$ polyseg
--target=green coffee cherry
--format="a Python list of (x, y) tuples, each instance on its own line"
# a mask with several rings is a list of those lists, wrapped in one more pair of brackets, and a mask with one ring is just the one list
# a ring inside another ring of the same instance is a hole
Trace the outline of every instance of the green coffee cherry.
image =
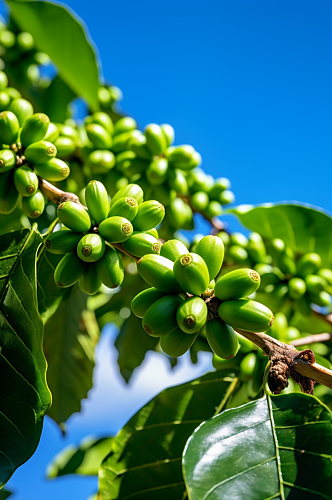
[(172, 357), (179, 357), (183, 355), (188, 351), (195, 341), (197, 337), (198, 333), (192, 335), (188, 335), (182, 331), (178, 328), (167, 335), (162, 336), (160, 340), (160, 346), (164, 353)]
[(229, 179), (225, 178), (219, 178), (215, 180), (213, 185), (210, 189), (208, 193), (211, 199), (213, 199), (217, 201), (219, 196), (223, 191), (228, 190), (230, 189), (231, 185)]
[(137, 124), (135, 120), (133, 118), (129, 117), (124, 117), (120, 119), (114, 124), (114, 136), (127, 132), (134, 130), (137, 128)]
[(45, 246), (48, 251), (54, 254), (64, 254), (72, 252), (76, 252), (77, 246), (83, 235), (70, 230), (61, 230), (50, 234), (45, 242)]
[(241, 246), (239, 247), (247, 248), (249, 241), (247, 237), (241, 233), (237, 232), (235, 232), (230, 235), (230, 244), (234, 246)]
[(204, 328), (205, 335), (212, 350), (217, 356), (223, 359), (230, 359), (234, 357), (239, 349), (239, 345), (238, 338), (232, 327), (217, 318), (215, 318), (207, 322)]
[(137, 264), (138, 273), (149, 285), (167, 293), (182, 293), (183, 289), (181, 285), (179, 285), (175, 278), (173, 271), (173, 261), (159, 255), (147, 254), (140, 259)]
[(15, 166), (17, 161), (17, 157), (15, 153), (11, 150), (9, 149), (5, 149), (0, 151), (0, 174), (2, 174), (10, 170)]
[(18, 45), (22, 51), (29, 51), (33, 49), (34, 47), (34, 39), (30, 33), (26, 32), (22, 32), (17, 35), (17, 36), (16, 40)]
[(220, 203), (215, 201), (210, 201), (207, 207), (204, 212), (204, 216), (205, 216), (209, 219), (211, 219), (220, 215), (221, 215), (222, 211), (222, 207)]
[(273, 313), (264, 305), (255, 301), (247, 299), (239, 299), (235, 300), (229, 300), (221, 303), (218, 309), (218, 313), (221, 319), (234, 328), (240, 329), (245, 331), (258, 332), (262, 332), (268, 330), (273, 325), (274, 319)]
[(177, 328), (176, 313), (178, 306), (184, 301), (177, 295), (166, 295), (155, 302), (148, 308), (143, 317), (142, 322), (143, 329), (151, 336), (158, 337), (168, 334)]
[(146, 138), (146, 144), (149, 151), (154, 155), (159, 155), (166, 149), (167, 145), (167, 140), (160, 126), (156, 124), (150, 124), (146, 126), (144, 133)]
[(148, 234), (140, 232), (134, 232), (131, 237), (127, 240), (123, 242), (123, 247), (131, 254), (138, 257), (142, 257), (147, 254), (160, 254), (160, 249), (161, 245), (156, 238)]
[(62, 224), (73, 231), (80, 232), (87, 232), (91, 227), (91, 220), (89, 215), (87, 211), (80, 205), (71, 201), (67, 201), (58, 205), (57, 214)]
[(90, 181), (86, 188), (85, 195), (86, 202), (90, 215), (95, 222), (99, 224), (108, 217), (108, 215), (110, 208), (110, 204), (108, 194), (106, 189), (104, 185), (98, 181), (94, 180)]
[(141, 231), (145, 231), (153, 228), (160, 224), (164, 217), (165, 213), (165, 209), (163, 205), (157, 201), (151, 200), (139, 204), (137, 214), (133, 222), (135, 230)]
[(332, 270), (326, 268), (322, 268), (317, 271), (317, 275), (325, 279), (326, 282), (330, 285), (332, 285)]
[(11, 102), (15, 99), (21, 98), (21, 93), (15, 88), (11, 87), (7, 87), (5, 91), (9, 96), (11, 101)]
[(50, 122), (49, 125), (47, 133), (44, 138), (44, 140), (54, 143), (58, 138), (60, 133), (58, 128), (54, 123)]
[(91, 123), (86, 126), (86, 130), (89, 140), (93, 143), (96, 148), (101, 149), (107, 149), (111, 148), (113, 141), (110, 133), (102, 126), (96, 123)]
[(2, 174), (0, 178), (0, 214), (8, 214), (14, 211), (17, 206), (20, 199), (20, 195), (16, 189), (13, 180), (13, 171), (9, 171)]
[(76, 148), (76, 144), (74, 140), (68, 137), (63, 137), (59, 136), (54, 142), (54, 146), (56, 147), (57, 151), (57, 156), (62, 159), (66, 159), (68, 158), (75, 152)]
[(77, 246), (77, 254), (79, 258), (85, 262), (95, 262), (102, 258), (105, 252), (105, 243), (103, 239), (97, 234), (88, 234), (83, 236)]
[(188, 253), (188, 250), (186, 246), (180, 241), (176, 239), (171, 239), (164, 243), (161, 247), (160, 251), (160, 255), (174, 262), (180, 257)]
[(32, 104), (28, 101), (24, 99), (20, 98), (18, 98), (13, 100), (10, 104), (8, 108), (11, 112), (15, 114), (19, 122), (19, 125), (22, 127), (28, 118), (29, 119), (33, 114), (33, 108)]
[(277, 264), (280, 270), (285, 274), (290, 274), (295, 275), (296, 273), (300, 275), (296, 270), (296, 265), (295, 260), (294, 253), (290, 247), (286, 247), (284, 252), (281, 255), (277, 256)]
[(278, 340), (285, 340), (287, 332), (288, 324), (287, 318), (284, 313), (280, 312), (276, 312), (274, 319), (274, 322), (269, 331), (269, 335)]
[(161, 124), (160, 127), (166, 141), (166, 147), (169, 147), (174, 142), (175, 134), (174, 128), (171, 125), (167, 124)]
[(11, 31), (5, 29), (0, 31), (0, 44), (4, 46), (6, 48), (10, 48), (14, 46), (15, 44), (16, 39), (15, 34)]
[(144, 194), (142, 189), (139, 185), (135, 184), (128, 184), (119, 190), (113, 197), (111, 201), (111, 208), (115, 203), (115, 202), (121, 198), (126, 197), (132, 197), (136, 199), (139, 205), (140, 204), (142, 203)]
[(179, 229), (184, 227), (187, 221), (187, 216), (186, 207), (187, 205), (181, 198), (177, 197), (170, 201), (167, 211), (167, 217), (166, 219), (169, 223), (174, 229)]
[(98, 292), (102, 284), (102, 283), (98, 275), (94, 263), (89, 263), (86, 268), (85, 271), (79, 279), (78, 283), (81, 290), (85, 293), (89, 295), (93, 295)]
[(131, 222), (135, 219), (138, 209), (138, 204), (136, 199), (132, 197), (125, 197), (119, 199), (114, 203), (109, 211), (108, 215), (109, 217), (116, 216), (120, 216), (124, 217)]
[(22, 208), (24, 212), (28, 217), (32, 218), (36, 218), (40, 216), (43, 212), (45, 207), (45, 202), (44, 197), (40, 190), (37, 190), (36, 193), (29, 197), (23, 197), (22, 202)]
[(8, 107), (10, 103), (10, 99), (11, 101), (9, 94), (5, 91), (0, 91), (0, 110), (6, 110)]
[(135, 139), (135, 140), (142, 136), (142, 132), (138, 130), (130, 130), (132, 131), (125, 132), (115, 136), (113, 140), (113, 143), (112, 150), (117, 154), (121, 152), (129, 150), (131, 141)]
[(135, 153), (132, 151), (125, 151), (118, 154), (117, 157), (117, 170), (119, 171), (128, 178), (130, 178), (138, 174), (140, 174), (146, 171), (149, 164), (146, 161), (136, 157)]
[(310, 295), (311, 301), (317, 305), (321, 307), (325, 307), (330, 305), (331, 303), (331, 295), (325, 291), (322, 291), (317, 294), (313, 295)]
[(172, 147), (168, 147), (165, 153), (166, 157), (168, 158), (170, 162), (177, 164), (178, 163), (184, 164), (185, 163), (190, 163), (192, 159), (192, 155), (194, 154), (195, 150), (191, 145), (182, 145), (180, 146)]
[(32, 144), (40, 141), (44, 138), (47, 133), (50, 121), (48, 116), (42, 113), (35, 113), (26, 120), (21, 131), (20, 138), (22, 145), (26, 148)]
[(234, 193), (232, 191), (226, 190), (225, 190), (218, 196), (218, 200), (217, 201), (222, 205), (224, 205), (234, 203), (235, 199)]
[(257, 290), (260, 285), (260, 276), (256, 271), (249, 269), (237, 269), (226, 274), (218, 280), (215, 286), (215, 293), (216, 297), (223, 301), (233, 299), (237, 299), (248, 296)]
[(287, 330), (286, 334), (285, 339), (286, 342), (290, 342), (296, 339), (301, 338), (301, 334), (299, 330), (297, 328), (293, 327), (288, 327)]
[(273, 258), (276, 259), (285, 251), (285, 245), (284, 241), (278, 238), (276, 238), (271, 241), (271, 245), (270, 252)]
[(196, 211), (200, 212), (204, 212), (207, 208), (209, 204), (209, 198), (208, 194), (203, 191), (199, 191), (195, 193), (194, 193), (191, 198), (191, 204)]
[(6, 74), (2, 71), (0, 71), (0, 89), (5, 89), (8, 85), (8, 78)]
[(256, 353), (249, 353), (242, 359), (239, 366), (240, 370), (240, 378), (243, 380), (250, 380), (254, 378), (259, 368), (259, 361), (258, 357)]
[(320, 293), (320, 292), (325, 290), (327, 286), (327, 283), (325, 279), (320, 276), (314, 275), (306, 275), (305, 280), (306, 288), (309, 294), (311, 294), (315, 295)]
[(165, 293), (153, 287), (144, 290), (134, 297), (131, 303), (131, 308), (136, 317), (142, 318), (150, 306), (159, 299), (165, 295)]
[(224, 246), (228, 246), (230, 243), (230, 238), (229, 234), (224, 231), (220, 231), (217, 236), (223, 241), (224, 245)]
[(195, 333), (199, 331), (205, 324), (207, 320), (207, 316), (208, 312), (207, 306), (203, 299), (199, 297), (191, 297), (180, 304), (177, 310), (176, 317), (177, 323), (179, 328), (184, 332), (188, 334)]
[(11, 145), (16, 142), (19, 132), (19, 126), (20, 128), (19, 122), (15, 114), (10, 111), (4, 111), (0, 113), (0, 143), (8, 145)]
[(246, 250), (242, 247), (237, 245), (233, 245), (229, 247), (228, 252), (228, 258), (238, 264), (243, 264), (247, 263), (248, 259), (248, 254)]
[(288, 285), (289, 291), (289, 295), (292, 299), (296, 300), (302, 297), (306, 292), (306, 285), (305, 281), (300, 278), (294, 277), (289, 280)]
[(102, 237), (107, 241), (111, 243), (121, 243), (129, 239), (133, 232), (133, 227), (130, 221), (124, 217), (118, 216), (113, 216), (108, 218), (101, 222), (99, 226), (99, 232)]
[(266, 261), (266, 248), (262, 238), (259, 233), (251, 233), (249, 237), (249, 239), (247, 247), (247, 251), (251, 259), (256, 262), (260, 262), (262, 263)]
[(188, 191), (188, 185), (186, 177), (183, 174), (181, 170), (177, 169), (169, 169), (168, 176), (169, 187), (170, 185), (171, 189), (173, 189), (178, 193), (184, 195), (186, 195)]
[(38, 165), (39, 164), (43, 164), (48, 161), (54, 158), (57, 154), (57, 150), (55, 146), (51, 143), (47, 141), (40, 141), (34, 143), (27, 147), (24, 154), (26, 159), (29, 163)]
[(30, 167), (23, 165), (15, 170), (14, 175), (14, 183), (16, 188), (18, 192), (24, 196), (31, 196), (36, 193), (39, 184), (38, 177)]
[(114, 154), (110, 151), (106, 150), (97, 150), (90, 153), (87, 160), (87, 163), (93, 173), (107, 173), (114, 167), (116, 162)]
[(112, 136), (114, 132), (114, 127), (113, 122), (109, 115), (103, 112), (95, 112), (90, 116), (86, 119), (86, 123), (89, 124), (97, 124), (101, 126)]
[(151, 162), (148, 166), (146, 170), (146, 176), (148, 180), (151, 185), (156, 185), (163, 184), (167, 178), (168, 162), (165, 158), (157, 158)]
[(146, 138), (143, 134), (135, 137), (131, 137), (129, 141), (128, 142), (128, 148), (137, 155), (138, 158), (141, 159), (151, 161), (152, 156), (153, 156), (148, 149), (146, 145)]
[(297, 272), (300, 277), (304, 277), (311, 274), (315, 274), (321, 266), (322, 264), (321, 257), (316, 253), (308, 253), (304, 255), (303, 255), (298, 262), (297, 268)]
[(224, 256), (224, 247), (223, 243), (219, 237), (215, 236), (209, 235), (202, 238), (198, 243), (195, 249), (195, 253), (201, 256), (204, 260), (208, 268), (209, 272), (210, 280), (214, 279), (218, 274), (221, 268), (223, 262)]
[(63, 161), (57, 158), (53, 158), (44, 163), (34, 165), (34, 169), (37, 175), (49, 181), (56, 182), (61, 181), (67, 178), (70, 173), (70, 169), (68, 165)]
[(105, 252), (102, 258), (95, 263), (96, 270), (99, 277), (102, 282), (106, 287), (111, 288), (116, 288), (122, 284), (124, 277), (124, 270), (122, 262), (120, 257), (116, 249), (106, 246)]
[(84, 272), (87, 264), (77, 257), (76, 253), (67, 253), (60, 261), (55, 269), (54, 278), (57, 285), (64, 288), (69, 287), (73, 285), (77, 282)]
[(194, 295), (200, 295), (206, 290), (210, 281), (208, 268), (203, 258), (197, 254), (193, 253), (188, 253), (183, 255), (176, 260), (174, 264), (174, 276), (179, 285), (187, 292)]
[(151, 234), (149, 235), (156, 237), (154, 238), (159, 239), (159, 235), (157, 230), (156, 228), (152, 228), (152, 229), (145, 231), (142, 232), (146, 234)]

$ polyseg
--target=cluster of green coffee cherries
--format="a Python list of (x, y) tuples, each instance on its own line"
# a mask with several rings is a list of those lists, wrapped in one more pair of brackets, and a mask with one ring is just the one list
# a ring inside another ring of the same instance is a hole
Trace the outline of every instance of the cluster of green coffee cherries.
[[(21, 84), (30, 84), (36, 87), (48, 87), (51, 81), (49, 77), (42, 76), (40, 70), (40, 66), (49, 65), (50, 59), (47, 54), (36, 50), (33, 36), (28, 32), (20, 31), (16, 24), (11, 20), (7, 27), (0, 19), (0, 56), (3, 60), (3, 66), (5, 65), (9, 73), (14, 76), (15, 81), (20, 81)], [(2, 97), (0, 91), (0, 102)]]
[[(19, 98), (13, 100), (6, 111), (0, 112), (0, 213), (5, 214), (12, 213), (21, 200), (23, 210), (28, 217), (35, 218), (40, 216), (45, 206), (44, 196), (39, 189), (39, 177), (52, 181), (60, 181), (68, 177), (70, 170), (67, 164), (56, 157), (57, 149), (55, 145), (49, 141), (49, 129), (50, 119), (43, 113), (33, 113), (32, 105), (26, 100)], [(0, 80), (5, 73), (0, 72)]]
[(107, 110), (114, 110), (114, 108), (123, 98), (122, 90), (118, 87), (113, 85), (102, 85), (98, 90), (98, 99), (101, 107)]
[(169, 356), (176, 357), (183, 355), (192, 345), (199, 334), (206, 338), (213, 352), (221, 358), (229, 359), (235, 356), (239, 347), (238, 337), (234, 329), (256, 332), (266, 331), (272, 326), (274, 318), (272, 312), (262, 304), (248, 298), (260, 286), (260, 276), (256, 271), (249, 269), (234, 270), (224, 275), (215, 283), (214, 278), (218, 275), (223, 262), (224, 246), (220, 238), (211, 235), (202, 238), (195, 248), (195, 252), (189, 252), (185, 245), (178, 240), (170, 240), (163, 244), (159, 255), (148, 254), (142, 257), (137, 264), (139, 274), (151, 287), (139, 293), (132, 301), (132, 311), (136, 316), (142, 318), (143, 329), (151, 336), (159, 337), (162, 350)]
[(58, 217), (64, 228), (49, 235), (45, 243), (47, 250), (52, 253), (64, 255), (55, 269), (54, 277), (56, 284), (60, 287), (69, 287), (78, 282), (81, 290), (90, 295), (95, 294), (100, 288), (102, 284), (109, 288), (115, 288), (122, 284), (124, 277), (124, 269), (116, 245), (120, 244), (122, 250), (136, 257), (140, 257), (149, 253), (160, 254), (160, 245), (155, 227), (161, 223), (165, 213), (164, 207), (157, 201), (151, 200), (143, 202), (143, 192), (140, 186), (133, 184), (125, 186), (114, 195), (111, 200), (104, 185), (98, 181), (90, 181), (86, 188), (85, 195), (87, 210), (81, 205), (72, 201), (65, 201), (58, 206)]
[(322, 259), (317, 253), (311, 252), (297, 256), (289, 245), (288, 247), (283, 240), (276, 238), (265, 244), (261, 236), (257, 233), (251, 233), (248, 238), (240, 233), (227, 234), (223, 232), (219, 234), (226, 247), (225, 258), (227, 266), (250, 266), (260, 273), (261, 279), (261, 285), (258, 291), (259, 300), (265, 303), (274, 309), (281, 310), (290, 306), (294, 312), (298, 311), (305, 316), (311, 314), (311, 303), (321, 308), (331, 305), (332, 283), (332, 270), (322, 266)]

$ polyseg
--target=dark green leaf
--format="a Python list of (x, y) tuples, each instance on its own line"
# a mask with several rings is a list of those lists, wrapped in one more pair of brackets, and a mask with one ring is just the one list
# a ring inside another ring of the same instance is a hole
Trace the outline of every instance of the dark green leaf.
[(11, 496), (12, 493), (10, 491), (3, 489), (1, 490), (0, 491), (0, 500), (5, 500), (10, 496)]
[(52, 254), (46, 251), (45, 247), (43, 247), (38, 258), (38, 290), (37, 288), (38, 306), (39, 312), (45, 324), (56, 311), (59, 307), (62, 301), (70, 295), (72, 289), (62, 288), (56, 285), (54, 278), (54, 271), (58, 263), (64, 255)]
[(64, 81), (58, 74), (52, 81), (50, 85), (44, 91), (40, 99), (39, 104), (42, 111), (49, 116), (50, 120), (54, 122), (58, 122), (62, 123), (68, 116), (68, 104), (77, 96), (73, 91)]
[(103, 499), (125, 499), (133, 497), (138, 500), (182, 500), (185, 490), (182, 474), (181, 463), (181, 458), (185, 442), (196, 427), (204, 420), (222, 410), (237, 381), (233, 371), (217, 371), (206, 375), (193, 381), (174, 387), (165, 390), (155, 397), (133, 416), (114, 440), (111, 453), (105, 460), (99, 472), (99, 478), (100, 486), (98, 498)]
[(92, 312), (85, 310), (87, 297), (76, 285), (67, 300), (63, 301), (56, 314), (48, 322), (45, 327), (44, 349), (49, 366), (47, 374), (47, 380), (53, 396), (52, 405), (47, 414), (59, 424), (63, 424), (74, 412), (80, 411), (81, 400), (87, 396), (87, 392), (91, 389), (93, 370), (95, 363), (94, 350), (99, 338), (99, 330)]
[(54, 478), (69, 474), (90, 475), (98, 475), (98, 470), (103, 460), (110, 453), (113, 437), (99, 438), (99, 439), (88, 437), (81, 441), (79, 446), (70, 445), (56, 455), (47, 468), (47, 478)]
[(99, 85), (99, 71), (95, 51), (87, 37), (87, 31), (83, 24), (82, 20), (75, 16), (63, 6), (44, 1), (16, 0), (7, 0), (12, 16), (23, 31), (29, 31), (33, 36), (38, 50), (46, 52), (57, 67), (62, 80), (72, 89), (75, 94), (86, 99), (92, 109), (97, 110), (99, 106), (97, 98), (97, 93)]
[(118, 352), (118, 363), (121, 374), (127, 383), (129, 381), (134, 371), (143, 361), (147, 352), (150, 350), (154, 351), (159, 341), (157, 337), (152, 337), (146, 334), (142, 327), (142, 320), (133, 314), (131, 314), (121, 327), (120, 332), (115, 342), (115, 346)]
[(277, 238), (283, 239), (287, 245), (291, 246), (294, 251), (302, 253), (309, 252), (316, 252), (321, 256), (324, 267), (330, 267), (332, 264), (332, 220), (331, 216), (317, 209), (297, 204), (281, 204), (277, 205), (269, 204), (261, 206), (243, 205), (230, 210), (228, 212), (235, 214), (245, 226), (251, 230), (259, 233), (268, 239)]
[(42, 429), (44, 415), (51, 402), (51, 396), (46, 383), (46, 362), (42, 349), (43, 325), (37, 310), (36, 285), (36, 255), (42, 239), (35, 225), (33, 228), (16, 231), (2, 235), (0, 241), (0, 329), (1, 333), (0, 358), (0, 372), (1, 376), (0, 393), (0, 486), (6, 483), (16, 469), (31, 457), (37, 447)]
[(204, 423), (195, 431), (188, 441), (183, 458), (184, 475), (190, 500), (219, 500), (224, 499), (241, 500), (246, 499), (263, 500), (272, 499), (316, 500), (317, 498), (332, 499), (332, 473), (331, 460), (332, 438), (331, 411), (312, 395), (296, 394), (273, 396), (254, 401), (236, 409), (228, 410)]

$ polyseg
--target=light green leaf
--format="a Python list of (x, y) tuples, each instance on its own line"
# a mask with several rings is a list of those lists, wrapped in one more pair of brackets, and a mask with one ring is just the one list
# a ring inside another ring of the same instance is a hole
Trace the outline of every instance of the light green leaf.
[(51, 395), (46, 383), (46, 363), (42, 348), (43, 325), (37, 310), (36, 285), (36, 255), (42, 239), (35, 225), (33, 228), (16, 231), (2, 235), (0, 239), (0, 370), (1, 377), (0, 392), (0, 487), (6, 483), (16, 469), (31, 457), (38, 445), (42, 429), (44, 415), (51, 402)]
[(97, 58), (94, 48), (88, 38), (87, 30), (82, 20), (66, 8), (60, 5), (44, 1), (18, 0), (7, 0), (12, 16), (23, 31), (28, 31), (33, 35), (37, 49), (47, 53), (58, 69), (60, 77), (72, 90), (76, 95), (85, 98), (93, 110), (98, 110), (99, 106), (97, 95), (99, 84), (99, 72)]
[(229, 213), (235, 214), (244, 225), (251, 230), (259, 233), (268, 239), (277, 238), (283, 239), (287, 245), (291, 246), (294, 251), (302, 253), (311, 252), (316, 252), (321, 256), (324, 267), (330, 267), (332, 264), (332, 219), (330, 215), (318, 209), (303, 205), (297, 204), (268, 204), (260, 206), (243, 205), (229, 210)]
[(188, 441), (183, 458), (184, 475), (190, 500), (217, 500), (226, 499), (239, 500), (296, 499), (315, 500), (319, 498), (332, 500), (332, 473), (331, 460), (332, 438), (331, 411), (313, 396), (297, 393), (288, 395), (268, 396), (235, 409), (227, 410), (198, 427)]
[(73, 445), (70, 445), (56, 455), (47, 468), (47, 477), (51, 479), (61, 476), (70, 474), (89, 475), (98, 475), (98, 470), (103, 460), (110, 452), (112, 443), (114, 438), (112, 437), (99, 438), (87, 437), (77, 446)]
[(195, 428), (204, 420), (221, 411), (224, 407), (237, 381), (233, 370), (220, 371), (209, 373), (200, 378), (184, 384), (164, 390), (136, 413), (114, 439), (111, 453), (105, 460), (99, 472), (99, 487), (98, 498), (108, 500), (134, 498), (138, 500), (182, 500), (185, 493), (185, 486), (183, 480), (181, 466), (181, 457), (186, 441)]
[(87, 297), (76, 284), (68, 299), (62, 302), (56, 314), (46, 323), (45, 330), (44, 348), (49, 367), (47, 374), (47, 380), (53, 396), (52, 405), (47, 414), (61, 426), (74, 412), (80, 411), (82, 399), (87, 397), (87, 393), (91, 389), (93, 370), (95, 363), (94, 350), (99, 338), (99, 330), (94, 317), (94, 313), (85, 309)]

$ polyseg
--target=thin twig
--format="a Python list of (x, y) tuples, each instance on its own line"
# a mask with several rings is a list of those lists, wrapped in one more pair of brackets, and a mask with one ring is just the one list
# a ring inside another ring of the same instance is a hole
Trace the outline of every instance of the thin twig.
[(332, 314), (324, 315), (324, 314), (317, 311), (313, 311), (313, 315), (320, 319), (320, 320), (325, 321), (331, 328), (332, 326)]
[(41, 191), (49, 200), (58, 205), (66, 201), (72, 201), (82, 206), (83, 206), (78, 197), (78, 196), (73, 193), (63, 191), (44, 179), (39, 178), (39, 188)]
[(332, 336), (330, 333), (322, 333), (318, 334), (315, 334), (311, 335), (291, 341), (290, 344), (294, 346), (301, 346), (319, 342), (325, 342), (331, 340)]
[[(287, 356), (287, 351), (292, 356), (294, 356), (294, 350), (296, 350), (294, 346), (285, 344), (263, 333), (257, 333), (242, 331), (244, 330), (235, 329), (235, 331), (249, 340), (262, 349), (264, 354), (271, 357), (271, 354), (281, 352)], [(310, 364), (306, 361), (302, 359), (295, 359), (292, 367), (297, 373), (305, 377), (320, 383), (332, 389), (332, 371), (316, 363)]]
[(110, 245), (133, 259), (137, 262), (141, 259), (140, 258), (135, 256), (131, 254), (126, 250), (124, 248), (121, 243), (111, 243), (108, 245)]

